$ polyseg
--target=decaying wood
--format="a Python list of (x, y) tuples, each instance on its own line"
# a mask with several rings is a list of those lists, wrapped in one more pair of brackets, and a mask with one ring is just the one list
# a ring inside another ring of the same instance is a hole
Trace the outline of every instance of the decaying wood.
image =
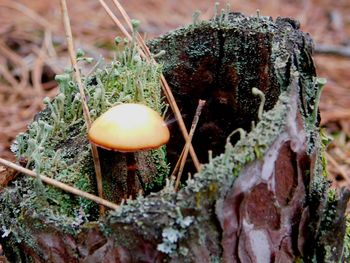
[[(30, 238), (23, 238), (17, 246), (3, 244), (5, 253), (9, 260), (24, 259), (29, 262), (29, 257), (37, 262), (280, 262), (293, 262), (300, 260), (307, 262), (325, 262), (347, 260), (342, 252), (345, 227), (344, 211), (349, 194), (346, 190), (333, 197), (329, 190), (323, 158), (323, 146), (319, 132), (318, 98), (322, 82), (317, 80), (312, 58), (312, 40), (299, 30), (299, 24), (291, 19), (279, 18), (275, 21), (265, 17), (246, 17), (237, 13), (230, 13), (204, 22), (171, 32), (148, 45), (155, 54), (164, 49), (166, 54), (158, 60), (164, 64), (164, 74), (173, 90), (174, 95), (188, 127), (199, 98), (206, 100), (193, 142), (200, 161), (205, 164), (200, 172), (186, 182), (186, 186), (175, 193), (172, 181), (168, 181), (163, 191), (128, 201), (104, 219), (77, 226), (49, 221), (43, 214), (35, 214), (35, 220), (42, 222), (39, 229), (29, 220), (23, 223)], [(173, 166), (182, 150), (183, 142), (180, 130), (174, 125), (170, 127), (172, 135), (168, 148), (169, 159)], [(259, 121), (258, 116), (260, 100), (251, 93), (254, 86), (266, 95), (265, 111)], [(101, 160), (121, 169), (122, 160), (109, 159), (107, 153), (101, 153)], [(227, 144), (226, 137), (240, 127), (247, 132), (245, 136), (233, 138)], [(208, 150), (212, 150), (216, 158), (208, 158)], [(33, 211), (26, 211), (28, 218), (34, 217)]]
[[(186, 128), (182, 118), (181, 113), (175, 101), (175, 99), (169, 86), (166, 80), (162, 74), (161, 76), (161, 84), (164, 94), (167, 99), (169, 105), (173, 112), (178, 124), (184, 138), (187, 140), (189, 135)], [(111, 9), (106, 4), (103, 0), (99, 0), (102, 6), (113, 21), (123, 33), (131, 42), (132, 36), (128, 32), (120, 21), (113, 13)], [(135, 36), (136, 36), (136, 40), (139, 45), (139, 52), (142, 57), (151, 62), (155, 61), (154, 60), (151, 55), (151, 52), (138, 32), (134, 32)], [(132, 25), (131, 19), (127, 14), (123, 7), (118, 1), (115, 0), (113, 1), (117, 8), (121, 13), (123, 17), (129, 28), (129, 30), (133, 31), (136, 29)], [(200, 164), (198, 160), (197, 156), (191, 144), (190, 146), (190, 152), (194, 165), (196, 168), (197, 172), (200, 171)]]
[(18, 172), (14, 170), (10, 169), (7, 168), (7, 167), (0, 165), (0, 190), (2, 187), (6, 187), (9, 183), (10, 182), (18, 175)]

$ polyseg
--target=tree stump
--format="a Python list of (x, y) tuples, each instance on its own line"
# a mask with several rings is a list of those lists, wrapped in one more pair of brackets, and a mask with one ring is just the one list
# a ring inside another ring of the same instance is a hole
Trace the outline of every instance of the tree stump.
[[(201, 162), (205, 163), (201, 172), (188, 179), (179, 192), (174, 192), (173, 183), (170, 179), (163, 190), (128, 202), (115, 211), (111, 211), (106, 218), (81, 224), (74, 222), (64, 222), (64, 218), (48, 218), (43, 214), (32, 211), (21, 211), (24, 216), (32, 219), (21, 221), (22, 227), (0, 238), (6, 257), (15, 262), (104, 262), (345, 262), (349, 259), (350, 237), (345, 235), (346, 222), (344, 214), (350, 191), (343, 190), (338, 193), (329, 189), (324, 155), (325, 139), (319, 127), (318, 101), (323, 83), (316, 75), (312, 57), (312, 41), (308, 35), (300, 31), (298, 23), (288, 18), (248, 17), (238, 13), (230, 13), (176, 30), (150, 42), (149, 45), (154, 54), (165, 49), (165, 55), (158, 60), (164, 64), (164, 72), (188, 127), (190, 123), (199, 99), (207, 100), (193, 142)], [(167, 149), (169, 161), (173, 164), (177, 160), (184, 143), (177, 127), (175, 123), (170, 127), (172, 136)], [(6, 196), (2, 193), (1, 201), (3, 205), (9, 200), (15, 204), (20, 204), (23, 197), (10, 189)], [(266, 102), (261, 106), (261, 98), (252, 94), (252, 87), (264, 92)], [(231, 132), (240, 128), (244, 129), (247, 133), (235, 134), (227, 140)], [(7, 210), (2, 216), (10, 216), (12, 212)], [(208, 154), (208, 150), (212, 151), (214, 157)], [(3, 229), (12, 229), (9, 224)], [(258, 111), (263, 106), (263, 113)]]

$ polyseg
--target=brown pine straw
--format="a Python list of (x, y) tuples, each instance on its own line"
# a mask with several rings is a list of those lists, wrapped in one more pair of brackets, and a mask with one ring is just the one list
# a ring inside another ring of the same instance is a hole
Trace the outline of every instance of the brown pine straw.
[(54, 25), (48, 22), (48, 21), (38, 14), (31, 9), (20, 3), (16, 1), (7, 1), (3, 2), (4, 1), (0, 2), (0, 6), (16, 10), (20, 12), (30, 18), (37, 23), (41, 25), (41, 26), (50, 30), (53, 30), (54, 26)]
[(6, 160), (2, 158), (0, 158), (0, 164), (15, 170), (21, 173), (34, 178), (38, 178), (43, 182), (47, 184), (51, 185), (69, 193), (88, 199), (108, 208), (115, 210), (119, 208), (119, 206), (102, 198), (78, 189), (69, 185), (63, 183), (56, 180), (43, 175), (39, 175), (37, 174), (33, 171)]
[[(161, 74), (161, 85), (164, 93), (168, 101), (176, 119), (185, 140), (188, 141), (189, 134), (188, 133), (180, 111), (170, 88), (163, 74)], [(100, 3), (110, 17), (126, 37), (130, 40), (132, 40), (131, 36), (122, 24), (119, 19), (115, 16), (111, 10), (103, 0), (99, 0)], [(138, 45), (140, 55), (149, 61), (156, 63), (152, 57), (151, 53), (141, 36), (137, 32), (136, 38)], [(122, 6), (117, 0), (112, 0), (122, 15), (128, 26), (131, 31), (132, 29), (132, 24), (130, 18)], [(191, 143), (190, 146), (189, 151), (197, 172), (201, 171), (201, 166), (193, 147)]]
[[(17, 93), (17, 94), (21, 94), (23, 92), (23, 88), (26, 86), (29, 81), (29, 70), (27, 66), (25, 64), (20, 56), (19, 56), (14, 52), (0, 39), (0, 54), (1, 54), (6, 57), (15, 64), (19, 66), (21, 69), (21, 73), (20, 82), (15, 79), (12, 79), (18, 83), (13, 87)], [(9, 74), (11, 74), (10, 71)]]
[(334, 167), (347, 183), (349, 186), (350, 184), (350, 177), (347, 171), (341, 166), (338, 163), (330, 154), (326, 152), (326, 155), (327, 159)]
[[(71, 29), (69, 16), (68, 14), (66, 0), (60, 0), (62, 15), (67, 41), (70, 58), (74, 71), (75, 78), (77, 82), (80, 94), (84, 117), (87, 128), (88, 131), (91, 126), (91, 119), (89, 110), (87, 105), (85, 93), (84, 88), (82, 83), (79, 69), (77, 65), (76, 56), (74, 48), (72, 33)], [(97, 185), (98, 194), (100, 198), (103, 198), (103, 192), (102, 175), (100, 162), (98, 153), (97, 146), (91, 143), (90, 142), (91, 147), (94, 165)], [(100, 212), (100, 215), (102, 215), (106, 212), (104, 208), (101, 204), (99, 208)]]
[(192, 139), (201, 114), (201, 112), (206, 102), (205, 100), (199, 100), (199, 102), (194, 116), (189, 135), (178, 162), (175, 167), (173, 173), (176, 173), (177, 165), (178, 167), (178, 173), (175, 185), (175, 191), (177, 191), (179, 186), (184, 167), (188, 154)]
[(332, 109), (324, 112), (322, 112), (321, 125), (324, 124), (325, 124), (331, 121), (338, 121), (344, 119), (350, 119), (350, 109)]

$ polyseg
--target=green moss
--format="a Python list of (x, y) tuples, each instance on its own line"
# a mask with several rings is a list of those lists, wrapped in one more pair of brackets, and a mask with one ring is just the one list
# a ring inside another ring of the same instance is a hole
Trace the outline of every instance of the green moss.
[(320, 154), (316, 161), (317, 162), (316, 167), (320, 167), (318, 168), (322, 170), (320, 171), (316, 171), (316, 175), (317, 174), (323, 173), (321, 174), (326, 178), (328, 178), (327, 160), (326, 155), (327, 148), (330, 143), (332, 139), (331, 137), (327, 135), (325, 130), (321, 128), (320, 131), (320, 146), (321, 144)]
[[(258, 147), (262, 155), (281, 133), (285, 129), (287, 113), (290, 109), (289, 93), (291, 89), (287, 89), (280, 97), (278, 102), (272, 110), (264, 113), (261, 120), (254, 129), (233, 146), (229, 142), (226, 146), (225, 152), (215, 158), (209, 158), (210, 162), (204, 165), (201, 172), (195, 175), (195, 179), (189, 179), (186, 186), (177, 193), (174, 190), (173, 181), (168, 180), (166, 185), (158, 195), (140, 198), (120, 207), (119, 209), (110, 213), (105, 229), (109, 229), (109, 233), (116, 230), (110, 227), (114, 225), (136, 225), (140, 235), (145, 239), (155, 240), (159, 240), (157, 249), (181, 261), (185, 260), (183, 253), (184, 243), (191, 236), (191, 242), (205, 243), (205, 237), (209, 234), (202, 229), (203, 224), (202, 221), (210, 222), (210, 219), (201, 217), (187, 217), (187, 212), (191, 215), (198, 214), (204, 215), (209, 213), (200, 213), (200, 211), (210, 209), (214, 206), (214, 202), (219, 199), (224, 197), (243, 167), (256, 159), (255, 145), (266, 145), (266, 147)], [(117, 228), (118, 235), (122, 232), (123, 240), (116, 240), (117, 244), (124, 244), (136, 239), (129, 240), (128, 230)], [(152, 227), (144, 224), (150, 220), (143, 220), (152, 216)], [(180, 220), (190, 221), (191, 228)], [(208, 229), (215, 228), (206, 224)], [(160, 231), (153, 232), (156, 228)], [(167, 220), (162, 220), (166, 216)], [(156, 207), (157, 212), (153, 210)]]
[[(272, 52), (271, 58), (274, 66), (273, 70), (280, 88), (280, 96), (272, 109), (263, 113), (262, 118), (252, 130), (245, 137), (240, 139), (233, 147), (229, 142), (226, 146), (225, 152), (215, 158), (210, 158), (209, 163), (203, 165), (202, 171), (195, 175), (195, 180), (188, 180), (187, 185), (176, 195), (172, 192), (172, 184), (168, 185), (159, 196), (161, 204), (156, 207), (163, 207), (161, 212), (171, 218), (176, 207), (197, 212), (201, 214), (200, 210), (213, 207), (213, 201), (223, 198), (234, 182), (235, 178), (239, 175), (243, 167), (264, 155), (271, 145), (286, 128), (287, 116), (291, 109), (301, 106), (299, 101), (290, 102), (291, 90), (297, 93), (300, 82), (306, 90), (309, 83), (301, 82), (297, 67), (291, 66), (289, 54), (286, 50), (290, 50), (290, 40), (287, 36), (284, 43), (279, 42), (283, 47), (271, 46)], [(167, 52), (162, 59), (165, 63), (165, 71), (176, 69), (181, 64), (177, 59), (181, 58), (183, 50), (177, 47), (172, 39), (176, 39), (180, 43), (187, 47), (184, 52), (189, 58), (198, 56), (203, 57), (209, 54), (213, 57), (223, 59), (217, 46), (221, 46), (220, 34), (227, 34), (230, 30), (243, 32), (241, 42), (251, 31), (255, 30), (259, 33), (273, 32), (273, 22), (265, 18), (255, 19), (256, 23), (250, 24), (246, 21), (253, 18), (238, 17), (231, 23), (224, 24), (225, 19), (217, 23), (212, 21), (206, 21), (193, 25), (188, 28), (174, 31), (152, 42), (151, 45), (155, 51), (159, 53), (158, 46), (167, 45)], [(158, 226), (163, 232), (169, 232), (178, 237), (178, 242), (169, 242), (163, 239), (160, 243), (161, 249), (172, 255), (175, 249), (179, 252), (175, 255), (180, 255), (180, 245), (187, 235), (192, 237), (191, 241), (200, 242), (201, 238), (196, 239), (187, 232), (183, 233), (177, 225), (173, 223), (171, 229), (164, 225)], [(131, 209), (129, 205), (121, 208), (117, 213), (111, 213), (110, 222), (135, 222), (142, 219), (137, 217), (141, 212)], [(328, 186), (325, 180), (319, 180), (316, 175), (316, 180), (312, 182), (311, 191), (313, 195), (322, 200)], [(314, 133), (317, 123), (310, 120), (310, 125), (306, 127), (308, 136), (317, 143), (318, 134)], [(147, 214), (147, 203), (151, 200), (147, 199), (137, 203), (138, 209)], [(244, 61), (237, 64), (235, 70), (240, 72), (245, 70)], [(235, 41), (227, 44), (226, 49), (234, 51), (237, 47)], [(284, 39), (280, 36), (268, 36), (259, 44), (264, 45), (270, 41), (269, 37)], [(203, 41), (190, 38), (191, 35), (202, 37)], [(304, 101), (314, 103), (310, 94)], [(317, 168), (322, 174), (324, 167), (317, 163)], [(195, 227), (197, 220), (204, 220), (199, 216), (193, 223)], [(315, 153), (317, 149), (312, 148), (309, 153)], [(182, 199), (183, 196), (193, 196), (193, 198)], [(140, 231), (145, 237), (150, 233)], [(214, 48), (206, 48), (210, 43)], [(309, 117), (309, 111), (304, 114)], [(277, 39), (271, 43), (278, 43)], [(201, 47), (199, 43), (205, 43)], [(179, 85), (175, 81), (173, 85)], [(191, 42), (188, 46), (186, 41)], [(246, 24), (251, 25), (246, 28)], [(318, 188), (319, 184), (323, 188)], [(159, 222), (155, 218), (154, 222)], [(155, 232), (153, 237), (157, 237)], [(289, 29), (292, 30), (292, 24)]]
[[(37, 115), (36, 119), (29, 125), (28, 131), (19, 135), (12, 148), (18, 159), (27, 162), (27, 167), (39, 173), (73, 186), (84, 191), (92, 193), (96, 192), (93, 163), (88, 142), (86, 138), (86, 132), (79, 92), (71, 70), (66, 70), (63, 74), (55, 76), (61, 92), (52, 100), (45, 98), (46, 109)], [(56, 188), (45, 185), (35, 179), (21, 176), (12, 186), (5, 189), (0, 196), (0, 224), (6, 228), (11, 228), (10, 235), (15, 242), (25, 241), (31, 245), (31, 235), (22, 216), (37, 218), (42, 224), (32, 225), (34, 229), (40, 226), (52, 224), (63, 230), (73, 234), (77, 232), (77, 227), (89, 221), (97, 219), (97, 206), (94, 202), (64, 192)], [(164, 112), (166, 106), (162, 99), (160, 84), (161, 65), (147, 62), (140, 58), (133, 43), (129, 43), (122, 52), (116, 53), (115, 59), (109, 64), (105, 65), (101, 61), (96, 64), (93, 71), (82, 77), (92, 120), (96, 118), (113, 105), (130, 102), (137, 102), (146, 104), (160, 113)], [(157, 173), (155, 181), (149, 184), (147, 190), (162, 186), (169, 170), (165, 154), (167, 149), (163, 148), (152, 151), (152, 162), (156, 162)], [(86, 61), (82, 52), (78, 52), (80, 63)], [(15, 204), (12, 199), (16, 199)]]
[[(190, 190), (196, 192), (197, 201), (202, 200), (207, 200), (207, 198), (203, 198), (203, 193), (207, 192), (211, 184), (212, 186), (214, 182), (221, 191), (218, 193), (223, 193), (230, 187), (241, 170), (242, 167), (258, 158), (259, 156), (263, 156), (267, 149), (282, 131), (285, 127), (285, 119), (290, 106), (288, 100), (288, 91), (280, 95), (280, 99), (272, 110), (264, 113), (261, 120), (252, 131), (242, 138), (233, 147), (229, 142), (226, 146), (225, 152), (207, 164), (205, 164), (201, 173), (197, 175), (195, 180), (189, 182), (186, 191)], [(257, 154), (256, 149), (259, 149), (259, 154)], [(204, 190), (200, 190), (203, 186)], [(264, 145), (264, 147), (259, 146)]]
[(159, 189), (163, 186), (168, 175), (170, 170), (170, 167), (167, 162), (166, 153), (166, 148), (167, 147), (163, 146), (159, 149), (151, 151), (151, 158), (150, 162), (154, 163), (156, 165), (157, 171), (157, 177), (151, 182), (145, 185), (145, 192), (154, 190)]
[[(110, 212), (105, 221), (99, 221), (99, 227), (106, 237), (114, 236), (115, 245), (126, 246), (131, 250), (138, 235), (144, 240), (158, 241), (158, 250), (174, 257), (186, 257), (190, 251), (186, 250), (186, 240), (191, 236), (190, 242), (205, 243), (206, 232), (203, 228), (203, 222), (209, 222), (208, 218), (194, 215), (209, 215), (200, 210), (213, 209), (215, 200), (224, 198), (243, 168), (262, 157), (281, 134), (286, 131), (287, 117), (290, 111), (296, 108), (297, 102), (291, 100), (291, 91), (295, 92), (300, 83), (303, 89), (310, 89), (310, 79), (300, 76), (296, 68), (288, 66), (290, 59), (287, 46), (287, 36), (285, 42), (280, 42), (280, 48), (273, 40), (271, 58), (274, 66), (273, 70), (279, 84), (280, 94), (272, 109), (264, 112), (260, 121), (234, 145), (227, 143), (224, 152), (203, 165), (202, 171), (187, 181), (187, 186), (175, 193), (172, 179), (168, 181), (160, 193), (150, 195), (146, 198), (140, 197), (125, 204), (115, 211)], [(61, 95), (52, 101), (46, 100), (47, 108), (31, 126), (28, 132), (23, 134), (17, 138), (16, 151), (18, 158), (28, 159), (28, 166), (47, 175), (91, 192), (95, 192), (93, 168), (89, 148), (85, 138), (85, 131), (78, 91), (71, 72), (68, 71), (56, 78), (60, 85)], [(23, 217), (24, 213), (68, 233), (76, 234), (97, 217), (90, 213), (97, 210), (96, 205), (86, 200), (62, 193), (58, 190), (38, 185), (34, 188), (34, 179), (22, 178), (0, 196), (0, 221), (2, 225), (14, 227), (11, 236), (20, 241), (31, 242), (31, 235), (25, 228)], [(94, 72), (84, 77), (91, 116), (94, 119), (111, 106), (119, 103), (139, 101), (146, 103), (159, 112), (163, 111), (165, 106), (161, 99), (159, 83), (160, 66), (144, 62), (131, 45), (109, 65), (98, 66)], [(275, 25), (270, 19), (261, 17), (249, 18), (238, 16), (230, 23), (224, 15), (213, 21), (205, 21), (173, 32), (155, 41), (151, 45), (177, 37), (179, 43), (187, 34), (203, 35), (203, 39), (192, 41), (185, 53), (191, 58), (204, 56), (213, 51), (213, 56), (224, 60), (222, 50), (208, 48), (209, 43), (222, 44), (222, 37), (230, 31), (244, 31), (239, 41), (243, 41), (250, 34), (266, 33), (273, 32)], [(323, 201), (328, 185), (323, 173), (325, 168), (323, 160), (319, 159), (315, 164), (314, 177), (310, 185), (310, 200)], [(165, 155), (165, 147), (152, 152), (151, 159), (156, 164), (159, 177), (146, 186), (148, 190), (162, 184), (168, 172)], [(319, 137), (316, 128), (316, 120), (314, 111), (302, 110), (308, 122), (305, 128), (313, 146), (317, 145)], [(175, 41), (169, 41), (169, 51), (164, 55), (165, 71), (169, 68), (175, 68), (181, 63), (172, 55), (182, 51), (177, 48)], [(317, 108), (317, 88), (311, 92), (307, 92), (305, 100)], [(250, 62), (245, 61), (237, 64), (237, 72), (244, 72)], [(238, 42), (226, 43), (226, 49), (234, 51)], [(24, 192), (27, 200), (18, 199), (16, 191)], [(212, 39), (205, 39), (210, 31), (221, 31), (212, 35)], [(270, 40), (270, 35), (259, 44), (266, 45)], [(310, 153), (318, 153), (318, 149), (310, 146)], [(326, 219), (332, 220), (333, 213), (326, 214)], [(7, 204), (15, 199), (16, 206)], [(250, 110), (251, 101), (245, 106)], [(36, 229), (47, 226), (39, 224)], [(299, 66), (306, 61), (297, 61)], [(244, 50), (249, 51), (248, 44)], [(212, 226), (206, 226), (210, 231)]]
[(329, 229), (336, 216), (336, 212), (337, 198), (337, 194), (335, 189), (329, 189), (328, 193), (327, 202), (327, 206), (325, 210), (326, 210), (323, 219), (323, 228), (325, 229)]
[(344, 238), (344, 242), (343, 255), (344, 260), (350, 260), (350, 216), (347, 216), (346, 219), (346, 230)]

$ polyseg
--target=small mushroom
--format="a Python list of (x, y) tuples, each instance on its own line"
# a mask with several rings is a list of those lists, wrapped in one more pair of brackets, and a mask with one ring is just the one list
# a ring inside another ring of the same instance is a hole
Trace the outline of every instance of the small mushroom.
[[(90, 141), (100, 147), (109, 150), (122, 152), (126, 156), (127, 170), (127, 197), (131, 196), (136, 197), (135, 173), (137, 168), (134, 152), (144, 150), (155, 149), (167, 143), (169, 139), (170, 135), (169, 131), (165, 123), (160, 114), (147, 106), (141, 104), (129, 103), (125, 103), (113, 107), (104, 113), (92, 123), (88, 136)], [(142, 178), (138, 177), (141, 184), (143, 184)]]

